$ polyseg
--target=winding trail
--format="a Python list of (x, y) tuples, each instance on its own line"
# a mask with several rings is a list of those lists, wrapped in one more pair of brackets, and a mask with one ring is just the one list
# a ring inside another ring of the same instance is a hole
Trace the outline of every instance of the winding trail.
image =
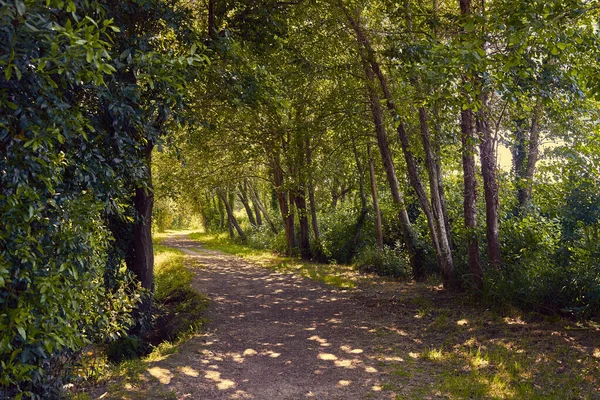
[(194, 338), (185, 344), (179, 353), (157, 363), (148, 371), (179, 398), (204, 399), (295, 399), (313, 398), (322, 399), (393, 398), (390, 392), (383, 392), (377, 353), (372, 347), (374, 326), (369, 324), (371, 308), (354, 300), (342, 291), (335, 290), (298, 276), (277, 273), (246, 262), (238, 257), (202, 249), (200, 244), (180, 235), (171, 235), (163, 244), (182, 250), (199, 268), (195, 268), (194, 288), (210, 297), (207, 332)]

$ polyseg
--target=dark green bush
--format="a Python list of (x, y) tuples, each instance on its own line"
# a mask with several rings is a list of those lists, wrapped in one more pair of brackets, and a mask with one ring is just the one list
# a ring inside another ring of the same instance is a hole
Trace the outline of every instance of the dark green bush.
[(360, 250), (364, 245), (373, 244), (375, 239), (374, 226), (371, 215), (367, 214), (364, 224), (362, 228), (359, 242), (355, 243), (356, 228), (360, 213), (359, 209), (349, 202), (345, 202), (340, 204), (335, 208), (324, 213), (320, 217), (320, 224), (322, 253), (330, 260), (343, 264), (350, 263), (352, 259)]
[(405, 252), (400, 251), (397, 246), (395, 249), (385, 245), (381, 251), (376, 247), (370, 246), (363, 249), (358, 256), (356, 256), (353, 263), (362, 272), (374, 273), (383, 276), (389, 276), (397, 278), (409, 279), (411, 275), (410, 265), (405, 255)]
[(564, 313), (587, 318), (600, 316), (600, 268), (597, 260), (598, 252), (593, 249), (587, 249), (583, 246), (569, 248), (571, 255), (566, 263), (560, 255), (568, 243), (562, 237), (559, 220), (536, 215), (522, 218), (515, 217), (503, 222), (501, 236), (503, 240), (503, 261), (504, 267), (502, 271), (486, 271), (485, 282), (485, 292), (491, 302), (503, 304), (513, 304), (526, 309), (544, 313)]

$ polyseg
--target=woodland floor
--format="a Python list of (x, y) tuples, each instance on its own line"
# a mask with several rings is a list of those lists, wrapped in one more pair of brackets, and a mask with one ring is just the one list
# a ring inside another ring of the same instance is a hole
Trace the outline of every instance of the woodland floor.
[(176, 353), (148, 362), (137, 383), (117, 391), (101, 390), (93, 398), (246, 399), (394, 399), (481, 398), (600, 399), (600, 329), (594, 324), (579, 325), (562, 319), (522, 315), (516, 312), (501, 314), (464, 301), (464, 295), (448, 293), (433, 285), (399, 283), (374, 278), (362, 279), (355, 289), (342, 290), (292, 274), (278, 273), (235, 256), (201, 248), (201, 244), (182, 235), (173, 234), (161, 244), (182, 250), (186, 255), (187, 266), (195, 272), (193, 287), (210, 298), (206, 329), (181, 345)]

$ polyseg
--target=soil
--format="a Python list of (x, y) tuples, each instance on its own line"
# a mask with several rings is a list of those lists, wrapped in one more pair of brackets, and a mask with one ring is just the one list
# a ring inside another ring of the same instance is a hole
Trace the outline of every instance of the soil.
[[(563, 322), (531, 322), (499, 317), (495, 314), (457, 300), (463, 296), (442, 291), (440, 287), (386, 281), (374, 279), (354, 290), (339, 290), (295, 275), (278, 273), (250, 263), (238, 257), (204, 249), (200, 244), (181, 235), (172, 235), (162, 244), (182, 250), (187, 256), (188, 265), (195, 273), (193, 287), (210, 298), (205, 329), (181, 346), (178, 352), (150, 364), (145, 375), (150, 379), (132, 391), (140, 395), (121, 398), (231, 399), (347, 399), (442, 398), (457, 397), (441, 391), (439, 381), (456, 376), (471, 376), (471, 369), (477, 367), (467, 355), (472, 351), (506, 352), (506, 357), (542, 357), (540, 367), (530, 368), (523, 382), (546, 382), (534, 372), (549, 365), (551, 374), (582, 374), (576, 369), (585, 366), (587, 373), (594, 373), (594, 351), (599, 352), (598, 330), (565, 330)], [(495, 397), (493, 384), (476, 376), (483, 385), (464, 398), (508, 397), (507, 390)], [(444, 364), (426, 356), (432, 348), (460, 354)], [(579, 365), (555, 360), (552, 348), (563, 345), (562, 358), (579, 358)], [(596, 377), (586, 382), (590, 399), (600, 394), (600, 388)], [(103, 398), (115, 398), (106, 391)], [(501, 372), (502, 365), (492, 366)]]
[(390, 393), (383, 393), (380, 367), (372, 336), (377, 326), (370, 316), (372, 309), (363, 303), (355, 301), (349, 294), (294, 275), (276, 273), (262, 267), (250, 264), (237, 257), (202, 249), (198, 243), (180, 236), (172, 236), (162, 244), (183, 250), (193, 262), (202, 266), (196, 269), (193, 287), (208, 296), (211, 302), (207, 312), (207, 332), (187, 342), (178, 354), (156, 365), (154, 375), (176, 393), (178, 398), (205, 399), (339, 399), (362, 398), (369, 393), (373, 398), (390, 399)]

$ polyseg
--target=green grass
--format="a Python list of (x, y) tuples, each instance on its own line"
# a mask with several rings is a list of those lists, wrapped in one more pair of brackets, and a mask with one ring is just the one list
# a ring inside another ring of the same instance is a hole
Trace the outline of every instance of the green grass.
[(207, 298), (192, 289), (193, 272), (185, 264), (185, 255), (179, 250), (167, 247), (156, 243), (155, 248), (155, 284), (154, 303), (159, 312), (155, 325), (158, 329), (159, 337), (154, 339), (158, 344), (165, 340), (172, 341), (177, 340), (188, 333), (197, 331), (204, 321), (203, 313), (207, 305)]
[(257, 264), (278, 272), (294, 274), (315, 280), (337, 288), (348, 289), (356, 287), (356, 283), (360, 276), (354, 267), (346, 265), (313, 263), (290, 257), (284, 257), (268, 250), (255, 249), (243, 244), (230, 240), (226, 234), (217, 234), (193, 233), (188, 236), (194, 240), (201, 242), (204, 248), (238, 256)]
[(155, 238), (154, 248), (155, 262), (155, 283), (154, 304), (158, 312), (155, 326), (163, 329), (156, 329), (149, 339), (159, 341), (145, 357), (125, 360), (116, 364), (109, 362), (106, 352), (101, 348), (97, 348), (84, 355), (82, 362), (83, 366), (81, 375), (87, 382), (70, 395), (71, 399), (84, 400), (90, 399), (87, 385), (100, 385), (106, 388), (107, 394), (103, 399), (176, 399), (176, 395), (171, 391), (160, 387), (156, 379), (145, 373), (152, 363), (178, 352), (179, 346), (193, 335), (205, 321), (202, 315), (207, 305), (207, 298), (193, 290), (191, 285), (194, 274), (185, 264), (186, 259), (183, 252), (163, 245)]

